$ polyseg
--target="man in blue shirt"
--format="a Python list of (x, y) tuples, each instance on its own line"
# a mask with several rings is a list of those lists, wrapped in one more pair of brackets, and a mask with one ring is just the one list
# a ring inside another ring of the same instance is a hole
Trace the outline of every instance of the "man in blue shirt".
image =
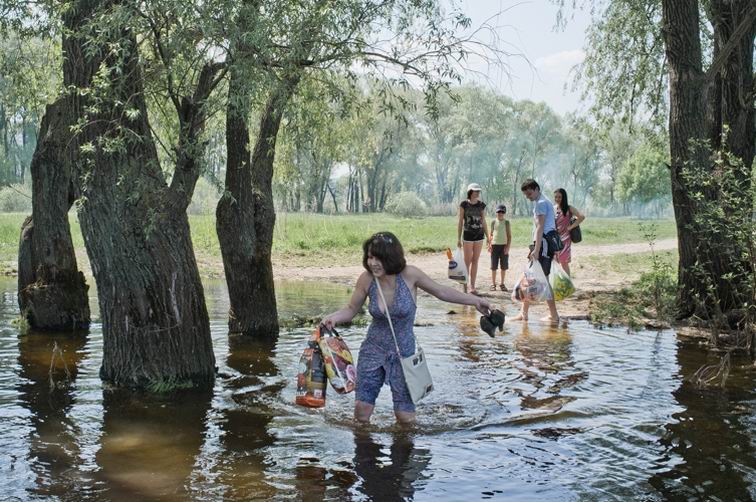
[[(554, 209), (552, 202), (542, 194), (538, 183), (532, 179), (526, 179), (521, 186), (521, 190), (526, 198), (534, 203), (534, 224), (533, 243), (529, 257), (530, 261), (538, 260), (546, 276), (550, 275), (551, 263), (555, 250), (550, 250), (544, 236), (551, 231), (556, 231), (556, 221)], [(551, 297), (547, 302), (550, 312), (550, 316), (544, 319), (553, 322), (558, 322), (559, 318), (552, 292)], [(523, 299), (521, 313), (512, 320), (527, 320), (529, 305), (527, 299)]]

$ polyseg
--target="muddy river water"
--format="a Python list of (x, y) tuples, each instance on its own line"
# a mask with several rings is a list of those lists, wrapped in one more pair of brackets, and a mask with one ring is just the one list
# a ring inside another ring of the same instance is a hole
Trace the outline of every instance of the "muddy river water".
[[(395, 428), (388, 386), (382, 390), (371, 427), (357, 429), (351, 420), (354, 397), (329, 392), (324, 410), (309, 410), (293, 405), (297, 363), (310, 329), (286, 329), (275, 344), (228, 336), (226, 327), (227, 295), (223, 282), (207, 282), (206, 288), (219, 376), (212, 392), (147, 396), (108, 391), (98, 378), (103, 337), (98, 323), (85, 336), (30, 334), (21, 336), (12, 322), (18, 315), (14, 280), (2, 280), (0, 312), (0, 500), (257, 500), (477, 500), (481, 499), (552, 500), (658, 500), (671, 499), (751, 500), (756, 498), (756, 371), (750, 361), (734, 359), (725, 389), (699, 390), (685, 380), (703, 365), (716, 362), (718, 357), (668, 331), (628, 333), (624, 328), (599, 329), (583, 321), (556, 328), (537, 323), (509, 325), (493, 339), (477, 329), (477, 315), (472, 308), (447, 305), (421, 295), (416, 332), (427, 354), (436, 389), (418, 408), (418, 428), (408, 432)], [(311, 283), (286, 283), (277, 285), (281, 318), (316, 317), (343, 305), (351, 291), (345, 286)], [(341, 331), (355, 355), (366, 332), (364, 323)]]

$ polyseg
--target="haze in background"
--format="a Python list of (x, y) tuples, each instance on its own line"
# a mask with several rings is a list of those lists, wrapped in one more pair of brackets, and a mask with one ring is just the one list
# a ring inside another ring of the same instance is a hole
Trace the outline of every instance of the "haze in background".
[(469, 66), (479, 74), (467, 76), (469, 80), (490, 86), (517, 100), (543, 101), (560, 114), (581, 110), (586, 107), (580, 104), (579, 93), (571, 91), (572, 83), (570, 71), (573, 66), (583, 61), (585, 34), (590, 22), (590, 14), (584, 11), (568, 12), (569, 17), (565, 29), (556, 29), (557, 7), (547, 0), (538, 0), (519, 2), (508, 0), (461, 0), (460, 5), (472, 21), (472, 26), (478, 26), (488, 20), (491, 25), (500, 27), (499, 34), (505, 44), (502, 48), (513, 54), (509, 59), (510, 74), (472, 58)]

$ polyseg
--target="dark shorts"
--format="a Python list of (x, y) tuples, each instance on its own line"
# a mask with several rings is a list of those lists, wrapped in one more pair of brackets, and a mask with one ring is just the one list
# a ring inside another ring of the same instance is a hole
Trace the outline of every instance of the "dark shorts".
[(502, 270), (508, 270), (509, 267), (508, 262), (509, 255), (505, 253), (506, 245), (501, 245), (493, 244), (491, 251), (491, 270), (496, 270), (499, 268)]
[(482, 231), (471, 231), (465, 230), (463, 233), (463, 241), (469, 242), (473, 242), (482, 241), (486, 238)]
[[(539, 257), (539, 263), (540, 263), (544, 273), (547, 277), (549, 276), (552, 262), (552, 257), (546, 256), (545, 257), (542, 253)], [(529, 245), (531, 252), (534, 250), (534, 244)], [(547, 244), (543, 241), (542, 241), (542, 246)]]

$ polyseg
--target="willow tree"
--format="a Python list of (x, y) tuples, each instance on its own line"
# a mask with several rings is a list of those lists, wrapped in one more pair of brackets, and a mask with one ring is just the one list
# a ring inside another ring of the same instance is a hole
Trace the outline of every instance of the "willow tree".
[[(229, 290), (230, 304), (229, 331), (273, 338), (279, 333), (271, 257), (275, 213), (273, 203), (272, 180), (277, 138), (284, 110), (303, 75), (313, 72), (341, 71), (350, 74), (359, 66), (364, 73), (392, 70), (394, 84), (410, 85), (411, 80), (424, 84), (430, 95), (459, 77), (454, 68), (465, 58), (467, 45), (474, 45), (479, 53), (489, 52), (495, 59), (501, 55), (476, 39), (476, 34), (460, 37), (455, 34), (455, 29), (469, 25), (469, 20), (458, 14), (442, 17), (436, 0), (395, 0), (380, 2), (365, 0), (284, 2), (260, 0), (241, 3), (236, 12), (236, 21), (230, 25), (230, 72), (226, 130), (228, 155), (225, 192), (217, 208), (217, 228)], [(257, 128), (251, 127), (253, 97), (258, 99)], [(386, 33), (394, 33), (391, 45), (381, 41)], [(254, 141), (249, 141), (252, 129), (256, 135)]]
[[(80, 192), (79, 217), (97, 286), (103, 326), (104, 352), (100, 377), (117, 385), (159, 388), (190, 385), (208, 387), (214, 379), (214, 360), (203, 290), (193, 250), (186, 211), (201, 171), (201, 136), (206, 119), (208, 97), (222, 77), (222, 66), (201, 53), (181, 52), (185, 47), (194, 47), (196, 34), (181, 27), (182, 19), (191, 26), (206, 13), (183, 3), (116, 4), (83, 0), (63, 16), (70, 27), (70, 34), (64, 38), (66, 84), (75, 87), (84, 98), (74, 99), (72, 112), (79, 119), (74, 133), (80, 156), (76, 164)], [(169, 181), (161, 165), (148, 116), (146, 89), (150, 80), (162, 76), (166, 97), (174, 106), (177, 125), (173, 171)], [(144, 73), (137, 35), (142, 29), (157, 62), (149, 65), (150, 75)], [(199, 61), (194, 68), (182, 64), (182, 60)], [(173, 71), (183, 70), (180, 82)]]
[(752, 211), (751, 176), (756, 140), (754, 109), (756, 94), (754, 83), (754, 40), (756, 36), (756, 2), (745, 0), (678, 1), (674, 0), (611, 0), (598, 12), (590, 30), (585, 63), (579, 68), (578, 76), (593, 99), (593, 111), (600, 117), (622, 117), (628, 122), (639, 113), (652, 114), (661, 125), (666, 117), (669, 136), (670, 176), (679, 247), (678, 278), (678, 307), (680, 318), (695, 314), (708, 317), (731, 311), (739, 311), (753, 302), (753, 281), (751, 215)]
[[(104, 342), (101, 378), (117, 386), (163, 389), (175, 386), (211, 386), (215, 371), (208, 316), (193, 250), (186, 213), (201, 168), (202, 138), (210, 92), (221, 82), (223, 65), (197, 50), (196, 32), (182, 28), (182, 22), (195, 27), (206, 12), (187, 3), (142, 3), (78, 0), (62, 6), (51, 5), (43, 20), (62, 20), (63, 92), (43, 121), (46, 149), (41, 156), (44, 191), (33, 194), (48, 208), (54, 206), (62, 234), (67, 232), (60, 218), (72, 198), (77, 198), (78, 215), (98, 292)], [(149, 118), (147, 93), (160, 94), (155, 89), (164, 90), (164, 101), (174, 104), (176, 129), (172, 172), (164, 172)], [(30, 25), (40, 20), (22, 7), (14, 15)], [(34, 239), (38, 236), (35, 216)]]
[(3, 138), (0, 142), (0, 179), (2, 183), (23, 182), (30, 172), (32, 191), (32, 216), (26, 219), (21, 230), (18, 266), (18, 299), (21, 312), (33, 329), (75, 331), (89, 326), (90, 318), (86, 283), (77, 266), (67, 215), (75, 197), (68, 144), (70, 137), (71, 116), (66, 111), (66, 98), (59, 97), (61, 60), (59, 44), (50, 35), (27, 30), (11, 22), (14, 13), (6, 13), (0, 24), (0, 134)]

